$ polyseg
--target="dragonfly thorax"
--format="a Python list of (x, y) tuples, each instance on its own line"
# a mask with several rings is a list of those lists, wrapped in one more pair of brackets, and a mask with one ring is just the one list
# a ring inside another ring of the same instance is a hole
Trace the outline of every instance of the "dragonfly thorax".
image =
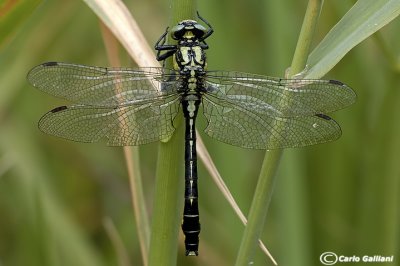
[(176, 52), (173, 57), (174, 67), (177, 70), (181, 70), (181, 71), (188, 66), (190, 66), (190, 69), (200, 70), (204, 70), (206, 66), (206, 56), (204, 51), (200, 45), (194, 46), (178, 45), (178, 48)]

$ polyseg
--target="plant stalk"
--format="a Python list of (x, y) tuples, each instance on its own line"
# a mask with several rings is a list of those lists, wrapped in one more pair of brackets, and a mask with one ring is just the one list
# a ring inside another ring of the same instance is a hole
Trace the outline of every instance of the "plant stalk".
[[(257, 186), (248, 217), (248, 223), (245, 229), (235, 265), (238, 266), (247, 265), (251, 265), (254, 256), (254, 252), (259, 238), (263, 229), (268, 208), (273, 191), (273, 186), (275, 182), (275, 177), (283, 150), (274, 150), (272, 151), (267, 151), (263, 162)], [(307, 59), (315, 29), (323, 2), (323, 0), (310, 0), (308, 4), (304, 20), (289, 73), (289, 77), (303, 70), (306, 66)]]
[[(182, 162), (184, 158), (183, 147), (183, 139), (182, 114), (179, 114), (173, 123), (177, 130), (168, 142), (161, 142), (159, 147), (156, 180), (155, 197), (153, 211), (153, 219), (150, 244), (149, 263), (150, 266), (160, 266), (158, 265), (172, 266), (176, 265), (177, 260), (178, 240), (178, 235), (180, 227), (184, 194), (184, 180), (181, 173), (183, 168)], [(185, 0), (171, 0), (171, 16), (169, 26), (172, 27), (182, 20), (187, 19), (193, 19), (196, 9), (195, 1)], [(172, 60), (166, 60), (166, 68), (172, 68)], [(172, 43), (172, 40), (168, 37), (168, 43)]]
[(183, 127), (179, 126), (169, 142), (164, 143), (160, 142), (158, 153), (156, 179), (155, 194), (153, 208), (153, 219), (151, 227), (151, 233), (149, 255), (149, 266), (156, 266), (160, 265), (171, 266), (176, 265), (178, 245), (178, 235), (180, 226), (183, 198), (183, 188), (184, 184), (182, 176), (182, 170), (183, 146), (182, 142), (183, 138)]

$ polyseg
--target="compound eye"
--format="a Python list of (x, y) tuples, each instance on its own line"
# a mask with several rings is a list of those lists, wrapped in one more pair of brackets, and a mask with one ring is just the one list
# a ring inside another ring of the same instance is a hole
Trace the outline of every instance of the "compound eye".
[(194, 24), (193, 34), (198, 38), (201, 38), (207, 31), (207, 29), (201, 25), (199, 24)]
[(184, 26), (182, 25), (178, 25), (174, 26), (171, 30), (171, 36), (174, 40), (178, 40), (181, 39), (185, 32)]

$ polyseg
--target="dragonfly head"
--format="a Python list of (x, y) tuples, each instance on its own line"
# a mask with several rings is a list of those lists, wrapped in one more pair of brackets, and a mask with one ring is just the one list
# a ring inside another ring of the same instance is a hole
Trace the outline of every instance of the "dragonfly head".
[(199, 39), (204, 36), (207, 31), (207, 29), (196, 21), (192, 20), (183, 20), (171, 29), (171, 37), (175, 40), (189, 39), (193, 40), (195, 39)]

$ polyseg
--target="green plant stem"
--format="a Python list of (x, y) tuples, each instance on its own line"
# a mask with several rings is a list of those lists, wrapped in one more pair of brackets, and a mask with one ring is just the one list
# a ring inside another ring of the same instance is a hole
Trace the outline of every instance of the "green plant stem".
[(321, 9), (322, 8), (323, 0), (309, 0), (305, 16), (300, 33), (293, 58), (290, 70), (288, 74), (289, 78), (290, 77), (304, 70), (306, 66), (308, 56), (312, 42), (315, 30), (318, 20)]
[(274, 178), (281, 155), (281, 150), (277, 150), (266, 153), (261, 170), (261, 174), (259, 178), (249, 214), (248, 217), (248, 221), (242, 240), (236, 262), (235, 266), (250, 265), (253, 259), (254, 251), (257, 245), (258, 240), (263, 228), (267, 212), (267, 209), (272, 195)]
[(171, 13), (170, 26), (174, 26), (179, 22), (185, 19), (196, 19), (197, 1), (195, 0), (171, 0)]
[(153, 209), (153, 219), (151, 227), (151, 233), (149, 255), (149, 266), (155, 266), (164, 265), (169, 266), (176, 265), (176, 259), (177, 255), (179, 226), (181, 219), (181, 208), (183, 200), (183, 186), (184, 184), (181, 172), (181, 165), (183, 154), (183, 149), (182, 141), (183, 137), (182, 130), (183, 127), (179, 126), (169, 142), (165, 143), (160, 143), (158, 153), (155, 194)]
[[(180, 227), (182, 209), (184, 194), (183, 190), (184, 184), (182, 176), (182, 161), (184, 157), (183, 150), (183, 138), (182, 115), (178, 115), (174, 122), (176, 128), (176, 132), (168, 142), (160, 143), (158, 155), (155, 195), (153, 211), (153, 218), (150, 243), (149, 266), (172, 266), (176, 265), (178, 244), (178, 235)], [(180, 20), (193, 18), (196, 10), (195, 1), (181, 0), (172, 0), (171, 4), (172, 14), (170, 21), (170, 28), (175, 25)], [(171, 69), (172, 65), (171, 60), (168, 60), (165, 65)], [(172, 43), (169, 38), (168, 43)]]
[[(259, 238), (263, 228), (270, 200), (272, 196), (276, 173), (282, 153), (282, 150), (275, 150), (271, 151), (267, 151), (264, 159), (255, 193), (248, 217), (248, 223), (245, 229), (235, 266), (250, 265), (253, 259), (255, 249)], [(289, 74), (290, 76), (303, 70), (306, 65), (308, 53), (310, 49), (312, 38), (322, 5), (323, 0), (310, 0), (307, 9), (293, 59)]]

